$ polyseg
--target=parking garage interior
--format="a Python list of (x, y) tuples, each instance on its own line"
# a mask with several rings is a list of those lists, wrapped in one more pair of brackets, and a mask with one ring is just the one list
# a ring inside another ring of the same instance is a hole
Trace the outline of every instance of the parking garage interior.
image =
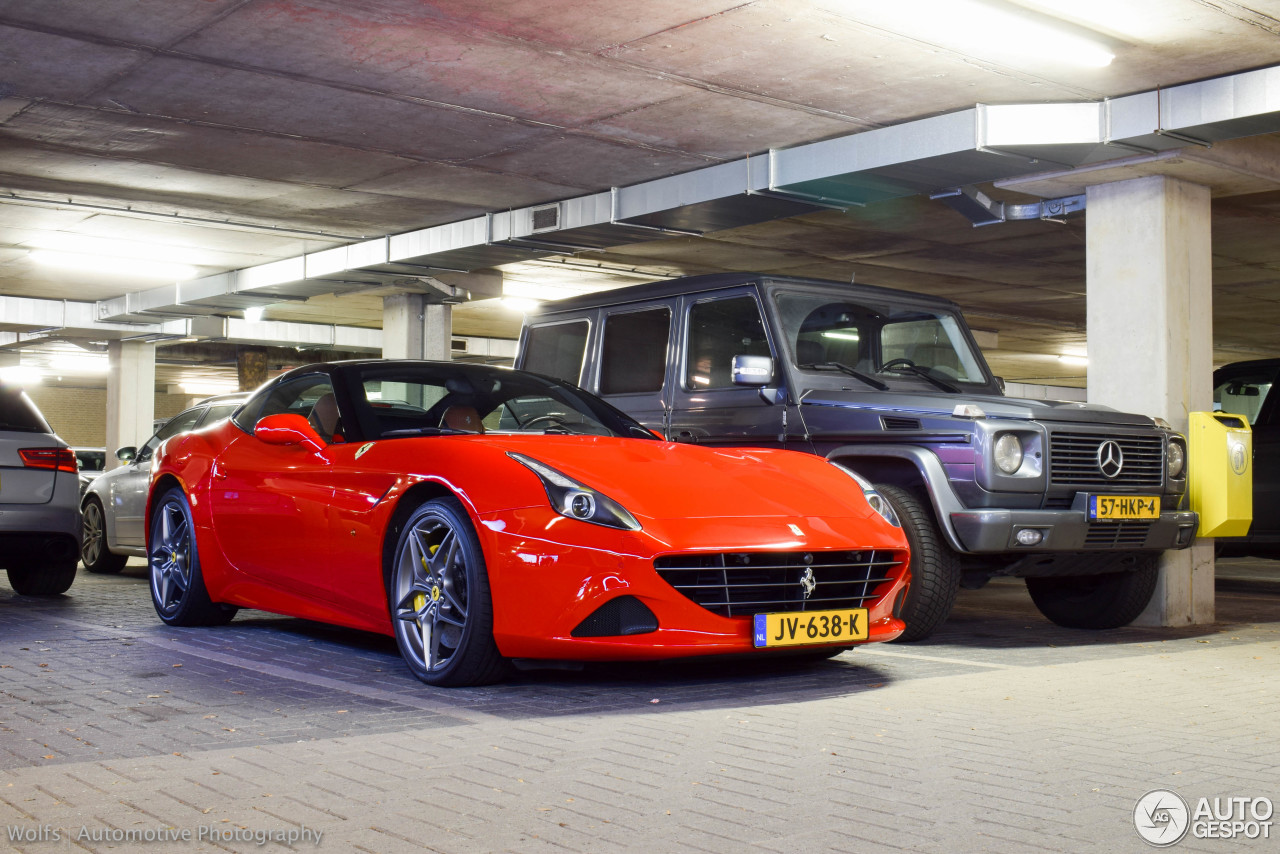
[[(876, 285), (954, 299), (1009, 395), (1089, 401), (1162, 418), (1185, 432), (1190, 412), (1209, 410), (1214, 367), (1275, 356), (1280, 300), (1280, 12), (1260, 0), (1076, 2), (1049, 0), (525, 2), (265, 0), (15, 0), (0, 6), (0, 371), (22, 386), (67, 443), (106, 450), (143, 444), (159, 422), (212, 395), (251, 389), (297, 365), (357, 358), (429, 358), (511, 365), (525, 311), (563, 297), (695, 274), (754, 272)], [(37, 601), (0, 584), (0, 811), (13, 849), (158, 850), (138, 833), (190, 831), (180, 847), (248, 851), (273, 832), (293, 847), (372, 851), (700, 850), (1145, 851), (1134, 807), (1150, 791), (1178, 792), (1193, 812), (1201, 798), (1276, 798), (1274, 662), (1280, 607), (1272, 561), (1215, 557), (1212, 538), (1165, 556), (1157, 599), (1135, 626), (1092, 633), (1057, 628), (1038, 615), (1016, 580), (963, 592), (954, 617), (929, 641), (865, 646), (821, 663), (619, 665), (523, 672), (505, 684), (442, 693), (412, 679), (387, 638), (251, 611), (221, 629), (170, 629), (154, 618), (142, 557), (116, 576), (80, 575), (65, 596)], [(1190, 834), (1178, 846), (1207, 851), (1269, 846), (1241, 830), (1236, 839)]]

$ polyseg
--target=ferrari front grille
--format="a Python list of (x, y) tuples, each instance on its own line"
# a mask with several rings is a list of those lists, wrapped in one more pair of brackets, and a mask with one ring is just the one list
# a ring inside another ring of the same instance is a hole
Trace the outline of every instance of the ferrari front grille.
[(741, 552), (668, 555), (655, 559), (655, 569), (662, 578), (679, 592), (702, 607), (722, 616), (740, 616), (766, 612), (786, 612), (872, 606), (883, 593), (882, 586), (898, 577), (903, 570), (905, 555), (890, 549), (834, 552)]

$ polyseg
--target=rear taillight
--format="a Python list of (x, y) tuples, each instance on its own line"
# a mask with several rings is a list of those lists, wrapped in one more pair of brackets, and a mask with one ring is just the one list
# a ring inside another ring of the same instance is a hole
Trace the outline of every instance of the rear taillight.
[(74, 451), (68, 448), (31, 448), (18, 450), (25, 467), (31, 468), (48, 469), (73, 473), (78, 471), (76, 457)]

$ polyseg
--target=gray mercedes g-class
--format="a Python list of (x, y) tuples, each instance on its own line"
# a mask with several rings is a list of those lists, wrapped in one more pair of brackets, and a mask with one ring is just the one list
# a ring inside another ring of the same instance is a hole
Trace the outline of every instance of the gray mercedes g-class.
[(873, 482), (895, 507), (909, 539), (912, 581), (901, 611), (908, 640), (923, 639), (947, 618), (960, 586), (978, 587), (994, 576), (1024, 576), (1031, 596), (1044, 615), (1062, 626), (1102, 629), (1126, 625), (1146, 607), (1156, 585), (1158, 552), (1191, 544), (1198, 517), (1180, 508), (1186, 487), (1186, 441), (1162, 422), (1097, 405), (1007, 398), (991, 373), (956, 304), (945, 299), (876, 287), (754, 274), (715, 274), (635, 286), (547, 303), (526, 319), (515, 366), (580, 384), (672, 441), (720, 445), (784, 447), (838, 460)]

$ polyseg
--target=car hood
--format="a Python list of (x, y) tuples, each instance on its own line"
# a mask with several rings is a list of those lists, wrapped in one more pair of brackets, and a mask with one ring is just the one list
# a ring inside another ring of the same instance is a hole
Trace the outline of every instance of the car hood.
[(1063, 401), (1022, 399), (993, 395), (955, 394), (922, 392), (892, 395), (892, 407), (886, 407), (886, 394), (878, 391), (810, 389), (801, 397), (804, 405), (877, 409), (912, 415), (935, 416), (949, 416), (958, 405), (971, 404), (980, 407), (988, 417), (1049, 422), (1064, 422), (1153, 427), (1155, 422), (1147, 416), (1122, 412), (1103, 405)]
[(560, 436), (484, 436), (483, 442), (497, 450), (527, 455), (617, 500), (634, 515), (653, 519), (736, 518), (759, 516), (804, 517), (875, 517), (856, 482), (838, 467), (810, 454), (754, 448), (715, 449), (674, 443), (606, 437)]

